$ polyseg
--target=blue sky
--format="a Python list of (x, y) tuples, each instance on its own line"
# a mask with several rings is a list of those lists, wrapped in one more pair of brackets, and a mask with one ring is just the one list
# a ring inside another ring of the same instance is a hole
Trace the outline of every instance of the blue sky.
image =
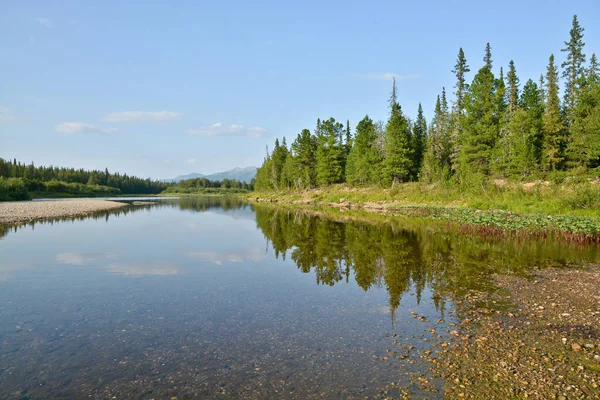
[(349, 119), (353, 127), (366, 113), (376, 120), (385, 120), (392, 75), (398, 78), (399, 100), (406, 114), (413, 119), (420, 101), (429, 118), (437, 95), (445, 85), (451, 99), (455, 80), (451, 72), (459, 47), (463, 47), (473, 74), (481, 66), (485, 43), (491, 42), (495, 71), (514, 59), (522, 84), (529, 78), (538, 79), (552, 52), (560, 63), (564, 58), (560, 50), (568, 36), (573, 14), (577, 14), (585, 30), (586, 54), (600, 53), (600, 7), (596, 0), (572, 1), (506, 1), (485, 5), (480, 1), (234, 1), (0, 1), (0, 157), (36, 163), (121, 171), (145, 177), (166, 178), (189, 172), (213, 173), (239, 166), (259, 165), (275, 137), (286, 136), (289, 142), (304, 128), (313, 128), (317, 118)]

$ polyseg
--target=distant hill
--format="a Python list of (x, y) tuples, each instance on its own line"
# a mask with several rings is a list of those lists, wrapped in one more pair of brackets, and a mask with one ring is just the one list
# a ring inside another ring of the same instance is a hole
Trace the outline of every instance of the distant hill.
[(208, 175), (197, 173), (192, 173), (185, 175), (181, 175), (171, 179), (166, 179), (165, 182), (174, 182), (176, 183), (183, 180), (201, 178), (205, 178), (212, 181), (220, 181), (224, 179), (228, 179), (237, 180), (249, 183), (254, 177), (255, 179), (257, 167), (251, 167), (241, 168), (237, 167), (228, 171), (220, 172)]

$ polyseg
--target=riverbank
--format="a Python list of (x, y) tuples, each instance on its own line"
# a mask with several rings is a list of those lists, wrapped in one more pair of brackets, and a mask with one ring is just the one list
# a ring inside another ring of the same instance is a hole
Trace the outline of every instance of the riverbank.
[(456, 187), (442, 187), (412, 183), (399, 185), (392, 189), (354, 188), (339, 185), (328, 188), (299, 191), (256, 192), (244, 197), (253, 202), (286, 204), (301, 208), (325, 207), (345, 212), (357, 212), (417, 217), (446, 221), (462, 231), (493, 236), (513, 235), (520, 238), (541, 238), (554, 237), (573, 242), (600, 242), (600, 185), (592, 181), (573, 185), (538, 184), (534, 187), (497, 186), (483, 187), (479, 190), (466, 191)]
[(0, 224), (8, 224), (33, 221), (43, 219), (80, 216), (89, 214), (100, 211), (110, 210), (127, 206), (127, 204), (118, 202), (102, 200), (71, 200), (67, 201), (39, 201), (33, 202), (29, 201), (7, 202), (0, 202)]
[(465, 298), (455, 299), (460, 323), (448, 330), (451, 340), (439, 344), (437, 357), (433, 358), (424, 355), (433, 365), (435, 372), (446, 379), (446, 398), (480, 398), (483, 392), (487, 398), (600, 399), (600, 265), (588, 265), (577, 269), (555, 268), (538, 270), (528, 278), (506, 275), (496, 275), (494, 279), (500, 290), (494, 293), (471, 292)]

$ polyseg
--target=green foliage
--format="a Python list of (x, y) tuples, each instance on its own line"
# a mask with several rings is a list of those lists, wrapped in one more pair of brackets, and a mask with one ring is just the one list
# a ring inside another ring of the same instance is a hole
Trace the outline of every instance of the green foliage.
[[(0, 178), (4, 178), (4, 188), (0, 200), (20, 200), (29, 198), (33, 194), (41, 196), (53, 196), (57, 195), (76, 196), (92, 196), (130, 194), (158, 194), (167, 188), (169, 184), (157, 181), (130, 176), (126, 174), (110, 173), (107, 169), (103, 171), (99, 170), (87, 171), (82, 169), (36, 166), (32, 163), (28, 165), (15, 161), (6, 161), (0, 157)], [(24, 194), (22, 187), (26, 188)]]
[(205, 178), (196, 178), (194, 179), (183, 180), (176, 184), (168, 187), (163, 193), (166, 194), (213, 194), (236, 193), (246, 193), (254, 189), (255, 184), (254, 180), (249, 183), (243, 182), (236, 180), (225, 179), (221, 181), (212, 181)]
[(474, 78), (466, 99), (466, 113), (464, 133), (462, 139), (460, 162), (461, 180), (465, 181), (472, 176), (480, 180), (490, 175), (490, 162), (493, 150), (499, 135), (499, 102), (496, 96), (499, 85), (489, 67), (486, 65), (480, 69)]
[(21, 200), (25, 200), (29, 199), (29, 194), (25, 182), (24, 178), (5, 178), (0, 175), (0, 201)]
[(576, 106), (574, 112), (574, 121), (571, 127), (571, 133), (570, 140), (568, 144), (566, 156), (569, 164), (573, 167), (580, 166), (585, 166), (593, 168), (600, 165), (600, 84), (593, 83), (582, 89)]
[(342, 142), (343, 134), (343, 124), (336, 122), (334, 118), (322, 121), (318, 129), (316, 159), (316, 180), (319, 185), (324, 186), (342, 182), (344, 177), (344, 147)]
[(378, 184), (380, 179), (379, 172), (382, 158), (376, 145), (377, 137), (375, 129), (375, 125), (370, 117), (366, 116), (357, 125), (353, 146), (350, 152), (346, 168), (347, 181), (352, 184), (364, 185), (367, 184)]
[(413, 150), (411, 146), (411, 135), (408, 123), (401, 110), (400, 105), (396, 102), (392, 102), (390, 117), (386, 126), (385, 137), (385, 149), (382, 172), (382, 182), (387, 185), (410, 180), (410, 175), (413, 168)]
[(569, 124), (573, 123), (573, 113), (577, 99), (578, 93), (578, 89), (582, 83), (585, 71), (584, 66), (586, 56), (583, 52), (583, 48), (585, 44), (583, 41), (583, 33), (584, 29), (580, 26), (576, 15), (573, 15), (572, 26), (570, 33), (570, 39), (564, 43), (566, 47), (560, 50), (567, 53), (567, 59), (562, 63), (563, 73), (562, 77), (566, 79), (565, 84), (565, 97), (564, 106)]
[(389, 186), (397, 182), (419, 181), (430, 183), (453, 184), (467, 189), (485, 187), (491, 179), (504, 178), (523, 180), (545, 179), (552, 181), (574, 175), (572, 171), (578, 168), (586, 171), (600, 166), (600, 102), (599, 98), (600, 66), (594, 53), (586, 67), (583, 51), (583, 30), (574, 16), (571, 38), (566, 44), (567, 59), (563, 65), (565, 100), (561, 108), (559, 73), (553, 55), (538, 84), (529, 78), (521, 89), (514, 61), (509, 62), (506, 80), (502, 68), (497, 78), (494, 74), (490, 43), (486, 45), (482, 68), (477, 71), (471, 83), (467, 85), (466, 76), (470, 71), (464, 52), (460, 49), (452, 72), (455, 77), (455, 97), (449, 110), (445, 87), (437, 99), (432, 120), (428, 125), (420, 103), (416, 118), (412, 120), (401, 111), (395, 79), (389, 101), (390, 115), (385, 123), (364, 118), (357, 126), (353, 137), (348, 120), (343, 126), (332, 118), (323, 122), (319, 119), (313, 134), (305, 128), (289, 149), (277, 141), (273, 153), (268, 154), (257, 174), (256, 187), (260, 190), (276, 190), (305, 189), (342, 183), (358, 186), (373, 185)]
[(558, 92), (558, 72), (554, 63), (554, 55), (550, 55), (546, 76), (546, 92), (545, 99), (546, 99), (543, 117), (544, 141), (544, 151), (543, 155), (546, 167), (552, 170), (560, 169), (564, 160), (565, 141), (566, 131), (561, 115)]

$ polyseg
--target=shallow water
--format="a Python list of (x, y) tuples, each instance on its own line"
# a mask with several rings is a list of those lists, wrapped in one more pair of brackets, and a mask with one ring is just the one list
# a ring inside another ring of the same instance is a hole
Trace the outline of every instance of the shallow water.
[[(438, 398), (443, 382), (430, 376), (427, 365), (418, 357), (418, 351), (430, 350), (432, 341), (443, 340), (443, 329), (457, 319), (453, 301), (469, 290), (496, 290), (490, 275), (496, 271), (526, 274), (533, 267), (562, 266), (598, 260), (597, 249), (544, 242), (512, 243), (457, 236), (426, 223), (417, 224), (401, 219), (371, 224), (370, 222), (343, 222), (270, 206), (253, 206), (233, 199), (215, 198), (156, 199), (156, 205), (134, 206), (70, 220), (44, 222), (0, 229), (0, 398), (373, 398), (399, 395), (389, 384), (401, 384), (418, 398)], [(431, 382), (426, 391), (410, 378), (423, 375)], [(429, 328), (435, 326), (442, 339), (432, 336)]]

